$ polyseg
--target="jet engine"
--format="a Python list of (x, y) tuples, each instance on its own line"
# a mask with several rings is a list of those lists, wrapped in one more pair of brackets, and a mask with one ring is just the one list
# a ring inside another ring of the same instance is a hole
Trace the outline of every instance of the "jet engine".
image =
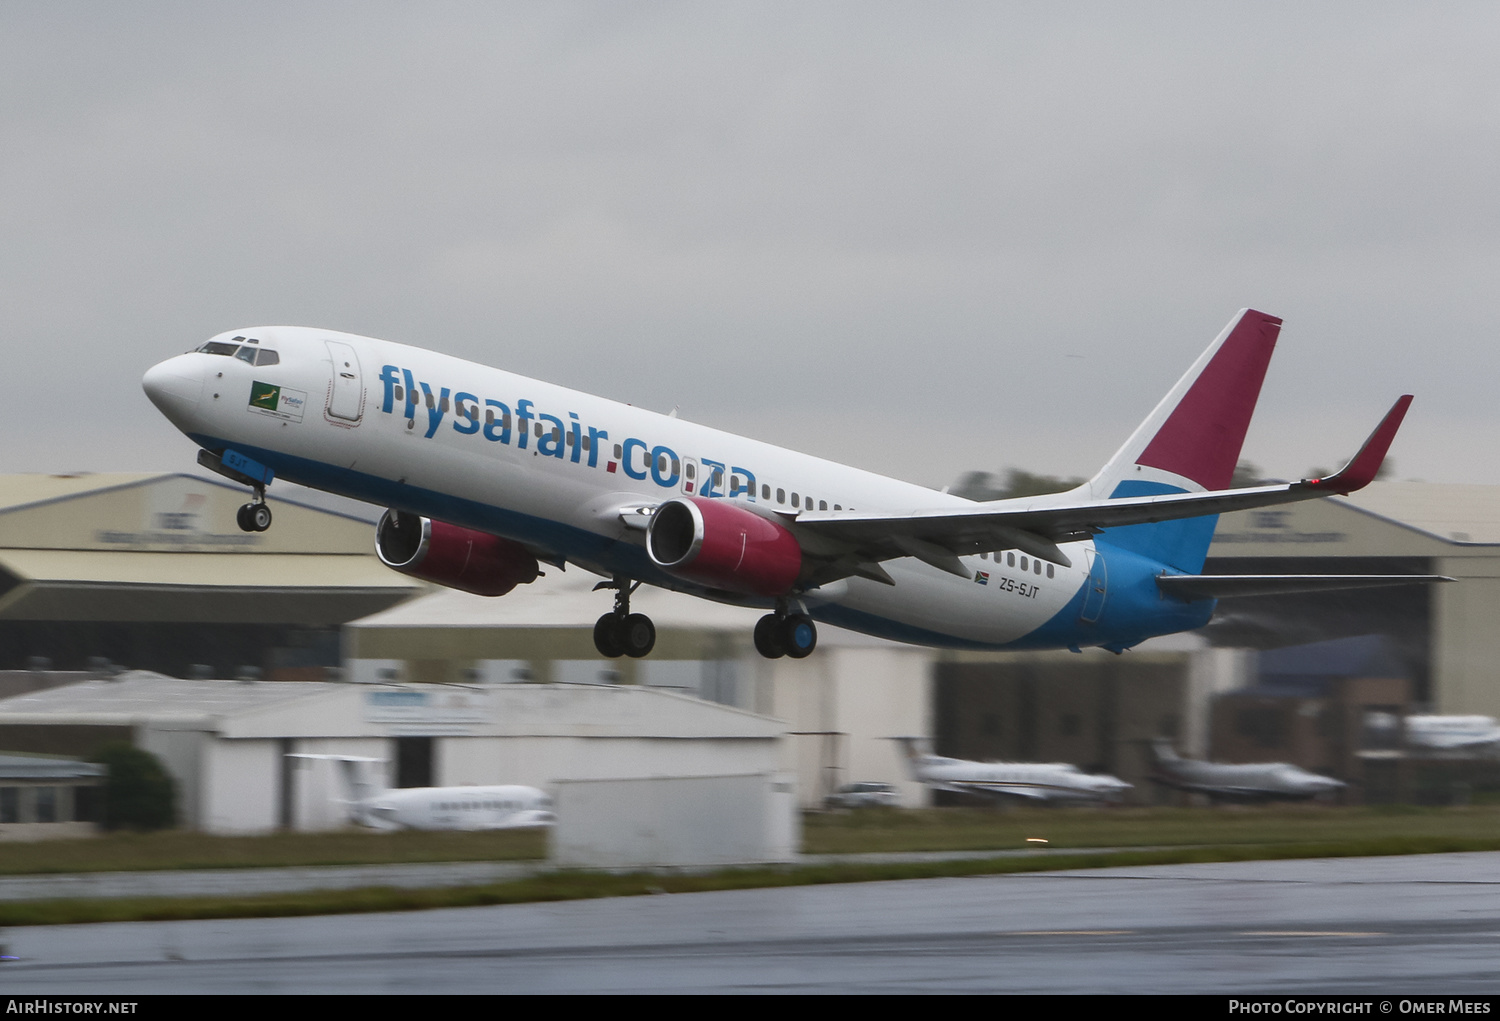
[(662, 503), (655, 511), (647, 532), (647, 552), (654, 563), (676, 576), (722, 590), (758, 596), (780, 596), (789, 592), (801, 571), (802, 551), (796, 538), (785, 527), (728, 502), (697, 498), (675, 498)]
[(387, 510), (377, 526), (375, 547), (381, 562), (398, 572), (430, 582), (480, 595), (499, 596), (508, 593), (517, 585), (530, 583), (539, 576), (539, 566), (535, 557), (518, 543), (486, 533), (400, 511)]

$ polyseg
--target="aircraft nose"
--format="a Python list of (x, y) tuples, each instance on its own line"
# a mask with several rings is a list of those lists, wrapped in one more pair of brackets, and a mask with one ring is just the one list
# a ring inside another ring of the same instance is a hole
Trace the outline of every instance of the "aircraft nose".
[(143, 377), (142, 386), (147, 396), (162, 413), (176, 424), (182, 425), (181, 419), (195, 411), (200, 400), (203, 386), (203, 379), (193, 363), (192, 357), (183, 355), (159, 363), (148, 370)]

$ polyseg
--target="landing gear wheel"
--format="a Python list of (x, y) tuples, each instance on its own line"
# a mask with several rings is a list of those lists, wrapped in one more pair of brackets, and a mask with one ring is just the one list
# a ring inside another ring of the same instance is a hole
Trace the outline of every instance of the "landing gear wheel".
[(254, 503), (249, 506), (247, 517), (252, 526), (252, 530), (258, 532), (266, 532), (272, 524), (272, 513), (266, 503)]
[(781, 634), (781, 619), (773, 614), (768, 614), (759, 619), (754, 630), (754, 645), (759, 654), (768, 659), (778, 659), (787, 653)]
[(246, 504), (238, 508), (236, 515), (237, 526), (243, 531), (250, 532), (255, 530), (254, 526), (249, 517), (249, 514), (253, 508), (253, 504)]
[(817, 634), (815, 624), (809, 616), (796, 614), (784, 618), (779, 625), (779, 636), (787, 656), (796, 659), (805, 658), (813, 652), (817, 643)]
[(606, 658), (617, 658), (624, 654), (625, 649), (621, 632), (622, 620), (615, 613), (607, 613), (599, 618), (594, 628), (594, 642), (599, 653)]
[(654, 647), (656, 634), (653, 622), (645, 614), (635, 613), (625, 618), (619, 631), (624, 653), (633, 658), (641, 658), (649, 654)]

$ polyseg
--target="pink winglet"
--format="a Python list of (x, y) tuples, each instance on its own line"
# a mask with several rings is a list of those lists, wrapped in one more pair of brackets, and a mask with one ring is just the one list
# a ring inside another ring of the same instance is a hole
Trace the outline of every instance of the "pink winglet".
[(1180, 399), (1135, 463), (1158, 468), (1183, 476), (1211, 491), (1228, 489), (1283, 320), (1255, 310), (1247, 310)]
[(1308, 480), (1310, 485), (1342, 495), (1346, 495), (1363, 488), (1373, 480), (1384, 460), (1412, 400), (1412, 395), (1404, 395), (1398, 399), (1350, 462), (1336, 474), (1323, 479)]

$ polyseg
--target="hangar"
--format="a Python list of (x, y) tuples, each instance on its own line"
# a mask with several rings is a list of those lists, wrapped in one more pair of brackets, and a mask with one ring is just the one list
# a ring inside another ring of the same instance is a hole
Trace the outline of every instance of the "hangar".
[(175, 679), (142, 670), (35, 692), (0, 701), (0, 748), (46, 754), (88, 755), (103, 745), (123, 738), (156, 755), (177, 783), (180, 824), (214, 833), (253, 833), (280, 829), (321, 830), (345, 825), (342, 782), (327, 763), (288, 759), (291, 752), (368, 756), (390, 762), (392, 787), (517, 784), (549, 788), (562, 781), (775, 774), (783, 724), (760, 715), (644, 686), (511, 684), (475, 686)]
[(267, 533), (245, 533), (235, 525), (235, 512), (245, 499), (244, 490), (221, 481), (180, 474), (81, 474), (0, 476), (0, 670), (24, 668), (78, 670), (107, 662), (178, 675), (234, 676), (248, 668), (270, 677), (319, 677), (338, 664), (338, 625), (388, 607), (423, 589), (422, 584), (387, 570), (372, 553), (372, 523), (348, 510), (330, 510), (283, 495), (271, 497), (279, 527)]

